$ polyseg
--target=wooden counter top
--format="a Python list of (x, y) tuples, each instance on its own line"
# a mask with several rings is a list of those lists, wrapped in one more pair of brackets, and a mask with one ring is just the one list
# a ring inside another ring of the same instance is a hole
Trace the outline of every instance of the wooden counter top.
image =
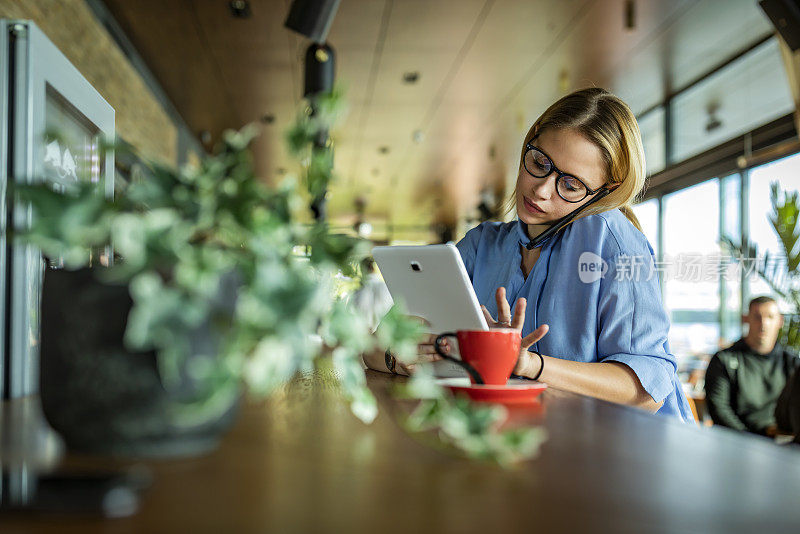
[[(365, 426), (351, 415), (331, 377), (321, 374), (296, 381), (265, 402), (245, 405), (237, 423), (216, 452), (197, 459), (146, 462), (154, 477), (137, 514), (125, 519), (0, 517), (0, 532), (150, 533), (155, 532), (380, 532), (534, 532), (544, 528), (562, 532), (797, 532), (800, 528), (800, 448), (781, 448), (764, 439), (715, 428), (700, 428), (584, 397), (551, 390), (542, 394), (542, 409), (516, 415), (544, 425), (550, 435), (538, 458), (511, 470), (448, 456), (407, 435), (392, 417), (397, 405), (386, 392), (395, 377), (368, 371), (368, 381), (379, 398), (381, 413), (373, 425)], [(69, 455), (63, 460), (67, 466), (103, 466), (109, 462)]]

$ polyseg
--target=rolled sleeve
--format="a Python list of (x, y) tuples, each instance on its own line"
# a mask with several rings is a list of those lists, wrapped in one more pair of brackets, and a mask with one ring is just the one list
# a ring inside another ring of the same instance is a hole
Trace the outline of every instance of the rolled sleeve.
[(671, 376), (672, 372), (657, 360), (645, 355), (637, 354), (632, 354), (620, 353), (605, 357), (601, 361), (605, 362), (614, 361), (624, 364), (633, 370), (645, 390), (652, 397), (655, 402), (661, 402), (674, 391), (674, 387)]
[(657, 276), (652, 272), (653, 262), (650, 256), (638, 261), (639, 268), (631, 270), (631, 261), (629, 256), (620, 255), (608, 262), (608, 268), (600, 284), (600, 293), (598, 301), (598, 362), (618, 361), (633, 370), (645, 391), (657, 402), (661, 402), (675, 390), (676, 362), (674, 356), (669, 353), (667, 339), (669, 321), (661, 303)]

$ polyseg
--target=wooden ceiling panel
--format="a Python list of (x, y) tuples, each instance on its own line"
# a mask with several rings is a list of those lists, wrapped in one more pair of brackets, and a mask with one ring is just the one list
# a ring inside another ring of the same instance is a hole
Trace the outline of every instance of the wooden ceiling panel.
[(420, 54), (421, 59), (429, 53), (438, 53), (459, 50), (469, 35), (471, 29), (482, 14), (484, 6), (493, 2), (484, 0), (435, 1), (427, 0), (395, 0), (392, 4), (391, 17), (386, 38), (387, 51)]
[(560, 2), (519, 2), (515, 0), (498, 0), (493, 5), (469, 53), (468, 60), (489, 64), (503, 57), (513, 57), (523, 65), (528, 64), (548, 46), (569, 23), (572, 17), (590, 3), (590, 0), (564, 0)]
[[(443, 52), (432, 52), (421, 55), (417, 53), (410, 53), (402, 50), (396, 51), (396, 47), (386, 48), (382, 56), (379, 74), (377, 78), (373, 98), (373, 104), (376, 109), (382, 106), (394, 107), (398, 105), (405, 106), (414, 106), (418, 109), (423, 109), (433, 101), (446, 79), (447, 74), (456, 56), (456, 52), (451, 50)], [(403, 81), (404, 73), (418, 72), (419, 76), (417, 83), (409, 84)], [(421, 121), (424, 113), (418, 113), (417, 121)]]
[(215, 48), (226, 52), (235, 52), (230, 56), (225, 56), (229, 60), (236, 57), (236, 51), (253, 59), (275, 55), (281, 56), (285, 54), (289, 41), (289, 33), (283, 25), (287, 12), (287, 3), (283, 0), (250, 0), (251, 18), (232, 18), (227, 1), (211, 0), (187, 0), (209, 43)]
[(560, 43), (564, 32), (569, 32), (575, 18), (581, 16), (589, 4), (584, 0), (574, 0), (557, 3), (530, 2), (519, 4), (507, 0), (498, 3), (493, 7), (467, 56), (447, 95), (448, 101), (485, 102), (494, 106), (501, 105), (511, 90), (527, 72), (551, 52), (552, 43)]
[[(655, 41), (691, 4), (691, 0), (678, 0), (667, 2), (656, 0), (640, 0), (635, 3), (634, 18), (628, 21), (625, 12), (625, 4), (621, 2), (612, 4), (610, 8), (601, 4), (594, 5), (575, 32), (577, 37), (567, 42), (565, 48), (571, 59), (570, 64), (572, 78), (578, 80), (584, 78), (605, 86), (609, 85), (625, 60), (637, 54), (647, 43)], [(632, 27), (626, 25), (631, 21)]]
[(415, 129), (419, 124), (421, 118), (419, 112), (420, 105), (408, 104), (396, 104), (389, 106), (373, 106), (368, 119), (364, 123), (362, 132), (366, 149), (371, 150), (390, 143), (389, 147), (395, 151), (412, 142), (412, 135)]
[[(327, 41), (338, 51), (349, 53), (365, 52), (372, 53), (376, 46), (380, 35), (381, 22), (384, 14), (385, 2), (378, 0), (344, 0), (340, 2), (338, 10), (330, 29)], [(286, 14), (288, 14), (289, 1), (287, 0)]]
[[(111, 0), (106, 2), (113, 15), (129, 36), (141, 55), (172, 99), (177, 109), (197, 130), (208, 129), (217, 133), (224, 128), (230, 115), (235, 114), (234, 105), (227, 97), (209, 56), (197, 52), (204, 49), (204, 44), (191, 17), (187, 16), (192, 11), (186, 2), (173, 2), (166, 4), (156, 0), (140, 0), (136, 2), (127, 2), (120, 0)], [(208, 101), (214, 101), (218, 104), (212, 108), (208, 106)], [(199, 92), (186, 89), (203, 87)]]
[[(487, 94), (503, 94), (507, 97), (485, 112), (485, 130), (494, 128), (497, 133), (495, 140), (488, 142), (505, 146), (510, 142), (515, 149), (509, 152), (516, 154), (516, 147), (529, 127), (547, 106), (567, 91), (590, 85), (609, 86), (612, 79), (611, 66), (620, 61), (641, 38), (655, 29), (655, 23), (665, 16), (664, 9), (651, 2), (643, 4), (645, 9), (639, 11), (637, 29), (625, 31), (623, 27), (622, 3), (573, 4), (578, 10), (572, 13), (551, 14), (548, 30), (559, 37), (543, 50), (541, 46), (530, 52), (526, 63), (518, 61), (520, 57), (508, 55), (505, 60), (490, 62), (484, 49), (477, 48), (478, 52), (466, 62), (456, 86), (466, 86), (470, 77), (477, 82), (481, 79), (482, 69), (488, 84), (495, 85)], [(480, 150), (476, 143), (477, 135), (464, 140), (468, 147)]]
[[(491, 110), (487, 107), (481, 107), (473, 106), (472, 112), (465, 112), (465, 106), (459, 103), (441, 105), (437, 119), (426, 133), (426, 145), (433, 145), (438, 149), (442, 147), (450, 147), (454, 150), (460, 151), (466, 149), (472, 149), (471, 145), (477, 138), (485, 136), (493, 132), (495, 124), (487, 122), (487, 117)], [(508, 125), (501, 125), (502, 128)]]
[[(299, 98), (299, 41), (283, 28), (285, 4), (279, 0), (260, 0), (251, 3), (252, 17), (245, 19), (232, 17), (227, 3), (214, 0), (190, 0), (196, 24), (229, 100), (236, 102), (236, 114), (230, 118), (242, 124), (256, 120), (268, 113), (286, 120), (294, 116), (294, 109)], [(280, 138), (274, 138), (268, 129), (264, 134), (272, 144), (280, 143)], [(274, 149), (267, 151), (273, 155), (278, 151)]]
[(528, 64), (520, 62), (519, 56), (496, 56), (492, 61), (470, 57), (469, 61), (465, 62), (455, 78), (447, 96), (448, 103), (457, 103), (468, 109), (477, 106), (491, 110), (505, 101), (505, 97), (513, 88), (522, 75)]
[(337, 48), (336, 69), (336, 83), (343, 88), (351, 110), (348, 118), (358, 120), (358, 115), (355, 111), (357, 107), (363, 105), (366, 101), (368, 96), (367, 92), (370, 78), (370, 71), (373, 55), (373, 50), (344, 53), (340, 53)]
[[(563, 92), (591, 83), (609, 86), (639, 112), (663, 98), (665, 89), (685, 83), (771, 30), (754, 0), (636, 0), (634, 29), (624, 28), (624, 0), (460, 0), (342, 0), (328, 39), (337, 52), (337, 82), (345, 88), (350, 110), (334, 131), (338, 180), (332, 188), (331, 219), (346, 219), (354, 197), (364, 193), (370, 198), (367, 212), (380, 219), (390, 216), (395, 223), (419, 223), (443, 217), (435, 211), (464, 214), (473, 209), (481, 186), (503, 178), (512, 185), (517, 172), (519, 144), (532, 121)], [(291, 0), (250, 0), (252, 18), (233, 19), (226, 0), (105, 0), (192, 130), (218, 132), (271, 113), (275, 118), (254, 144), (254, 156), (261, 174), (272, 180), (298, 167), (286, 154), (283, 134), (295, 117), (302, 93), (302, 60), (309, 41), (283, 28)], [(403, 84), (402, 73), (414, 70), (422, 75), (416, 85)], [(418, 128), (425, 138), (419, 144), (411, 139)], [(380, 154), (380, 146), (389, 146), (389, 154)]]

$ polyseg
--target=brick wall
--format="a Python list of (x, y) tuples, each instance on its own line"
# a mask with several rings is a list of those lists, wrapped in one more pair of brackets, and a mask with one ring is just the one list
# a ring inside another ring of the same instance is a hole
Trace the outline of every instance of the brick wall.
[(169, 163), (175, 163), (177, 156), (177, 129), (175, 125), (105, 29), (97, 21), (84, 0), (0, 0), (0, 18), (26, 19), (31, 20), (36, 24), (110, 104), (115, 109), (117, 134), (136, 147), (144, 157), (157, 159)]

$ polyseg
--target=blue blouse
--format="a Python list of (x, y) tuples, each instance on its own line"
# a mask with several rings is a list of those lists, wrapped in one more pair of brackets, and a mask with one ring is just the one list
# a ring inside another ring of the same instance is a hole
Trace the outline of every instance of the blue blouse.
[(662, 304), (652, 248), (645, 237), (619, 210), (615, 209), (576, 220), (543, 244), (539, 258), (526, 279), (522, 274), (520, 246), (530, 242), (523, 223), (518, 220), (508, 223), (488, 222), (471, 229), (457, 245), (479, 300), (497, 318), (497, 307), (494, 295), (497, 288), (504, 286), (512, 308), (518, 298), (526, 297), (528, 304), (522, 335), (526, 335), (545, 322), (550, 326), (549, 332), (530, 349), (547, 355), (582, 362), (622, 362), (633, 370), (644, 388), (656, 402), (665, 401), (657, 413), (677, 417), (685, 421), (694, 420), (676, 373), (676, 359), (670, 352), (667, 337), (670, 324)]

